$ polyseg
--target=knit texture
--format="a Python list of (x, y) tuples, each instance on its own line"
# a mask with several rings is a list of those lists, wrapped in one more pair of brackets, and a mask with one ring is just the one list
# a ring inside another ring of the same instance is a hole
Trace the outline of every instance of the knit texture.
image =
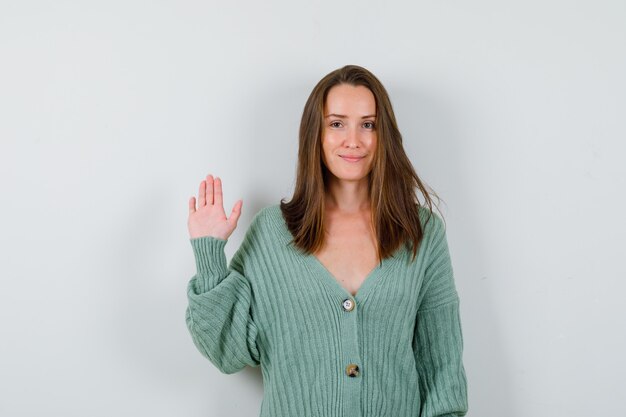
[[(262, 208), (254, 217), (241, 245), (227, 265), (224, 248), (228, 241), (208, 236), (190, 239), (198, 272), (189, 280), (186, 322), (197, 349), (223, 373), (232, 374), (248, 366), (261, 368), (265, 387), (259, 417), (411, 417), (464, 416), (467, 411), (467, 383), (462, 358), (463, 343), (459, 304), (443, 221), (435, 213), (425, 222), (430, 212), (419, 206), (420, 219), (425, 227), (425, 235), (415, 260), (411, 261), (412, 252), (404, 245), (370, 272), (354, 297), (344, 289), (316, 257), (302, 252), (290, 243), (292, 237), (282, 216), (279, 204)], [(356, 365), (358, 372), (350, 376), (349, 365)]]

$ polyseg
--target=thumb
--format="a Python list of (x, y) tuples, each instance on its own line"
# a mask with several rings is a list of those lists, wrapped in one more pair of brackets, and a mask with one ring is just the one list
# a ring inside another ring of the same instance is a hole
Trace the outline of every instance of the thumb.
[(230, 223), (236, 225), (241, 214), (241, 209), (243, 204), (243, 200), (238, 200), (233, 207), (229, 220)]

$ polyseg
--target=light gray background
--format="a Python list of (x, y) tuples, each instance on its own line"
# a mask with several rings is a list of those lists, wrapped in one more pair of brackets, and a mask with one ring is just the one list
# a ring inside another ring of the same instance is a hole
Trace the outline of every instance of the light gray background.
[(290, 2), (123, 1), (1, 1), (0, 6), (0, 173), (2, 194), (0, 288), (0, 416), (256, 416), (263, 396), (261, 370), (248, 368), (235, 375), (221, 375), (194, 347), (184, 323), (186, 283), (196, 271), (187, 230), (187, 201), (208, 172), (223, 177), (227, 212), (238, 198), (244, 198), (243, 216), (226, 249), (230, 260), (256, 210), (290, 195), (294, 181), (299, 119), (306, 98), (320, 77), (345, 64), (360, 64), (378, 76), (390, 93), (407, 150), (419, 174), (446, 202), (442, 205), (462, 308), (470, 417), (614, 416), (623, 414), (625, 331), (625, 224), (626, 4), (622, 1), (548, 1)]

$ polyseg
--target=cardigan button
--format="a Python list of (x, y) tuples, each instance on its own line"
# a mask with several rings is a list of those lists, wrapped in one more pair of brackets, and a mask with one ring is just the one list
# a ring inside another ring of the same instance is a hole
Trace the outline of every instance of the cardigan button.
[(343, 300), (342, 305), (343, 309), (348, 312), (353, 310), (355, 305), (355, 302), (349, 298)]
[(359, 375), (359, 369), (357, 365), (355, 364), (349, 364), (346, 368), (346, 374), (350, 377), (355, 377)]

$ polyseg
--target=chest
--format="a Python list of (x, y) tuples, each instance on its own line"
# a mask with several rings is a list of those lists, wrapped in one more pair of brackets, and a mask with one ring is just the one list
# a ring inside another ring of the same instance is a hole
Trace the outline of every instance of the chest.
[(366, 222), (352, 221), (354, 222), (337, 222), (327, 227), (327, 234), (323, 248), (315, 253), (315, 257), (330, 273), (339, 284), (354, 296), (373, 269), (379, 265), (376, 251), (377, 245), (373, 232)]

